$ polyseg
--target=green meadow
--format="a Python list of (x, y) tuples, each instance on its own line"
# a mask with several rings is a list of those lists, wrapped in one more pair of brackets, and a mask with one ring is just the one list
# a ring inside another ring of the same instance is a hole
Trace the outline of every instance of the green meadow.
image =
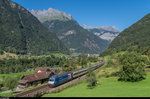
[(30, 71), (32, 72), (23, 72), (17, 73), (5, 74), (0, 74), (0, 79), (1, 81), (3, 77), (22, 77), (23, 75), (30, 74), (34, 73), (34, 71)]

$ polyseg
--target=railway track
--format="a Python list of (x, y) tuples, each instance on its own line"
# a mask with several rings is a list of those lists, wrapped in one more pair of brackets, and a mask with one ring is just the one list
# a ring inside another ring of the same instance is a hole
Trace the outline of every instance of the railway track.
[[(42, 94), (51, 93), (59, 89), (64, 88), (79, 81), (85, 78), (86, 77), (86, 73), (85, 75), (83, 75), (78, 78), (76, 78), (63, 84), (58, 86), (59, 87), (51, 88), (47, 85), (49, 84), (33, 89), (25, 92), (20, 93), (15, 95), (15, 97), (33, 97), (36, 95), (34, 94), (41, 93)], [(104, 65), (101, 66), (95, 70), (93, 71), (96, 71), (102, 67)]]
[(25, 91), (27, 92), (20, 93), (15, 95), (15, 97), (20, 97), (29, 96), (29, 94), (32, 94), (40, 90), (44, 89), (49, 88), (48, 85), (49, 84), (42, 86), (31, 90)]

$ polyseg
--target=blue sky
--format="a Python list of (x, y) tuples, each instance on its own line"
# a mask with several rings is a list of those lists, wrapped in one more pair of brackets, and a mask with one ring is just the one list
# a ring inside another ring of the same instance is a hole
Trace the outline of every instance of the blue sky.
[(114, 26), (120, 30), (121, 31), (130, 26), (146, 15), (150, 13), (150, 0), (11, 0), (21, 5), (26, 8), (31, 9), (37, 10), (42, 9), (40, 10), (51, 8), (57, 9), (61, 11), (68, 13), (66, 14), (71, 14), (74, 19), (82, 26), (84, 24), (86, 24), (88, 26), (97, 27), (109, 25)]

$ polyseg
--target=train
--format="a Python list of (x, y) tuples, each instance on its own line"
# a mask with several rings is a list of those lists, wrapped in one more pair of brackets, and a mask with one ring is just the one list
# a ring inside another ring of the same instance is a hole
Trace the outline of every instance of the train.
[(93, 70), (91, 71), (95, 70), (100, 67), (104, 65), (105, 64), (105, 60), (102, 60), (102, 62), (91, 66), (76, 70), (64, 73), (54, 75), (50, 77), (49, 76), (48, 83), (48, 84), (50, 88), (53, 88), (67, 82), (81, 76), (87, 73), (88, 73), (89, 70)]

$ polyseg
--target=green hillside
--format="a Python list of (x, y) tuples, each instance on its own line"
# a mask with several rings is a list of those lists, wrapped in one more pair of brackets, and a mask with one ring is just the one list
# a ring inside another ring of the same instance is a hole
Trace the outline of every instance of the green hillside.
[(143, 54), (150, 55), (150, 27), (149, 29), (150, 25), (150, 14), (149, 14), (145, 16), (140, 20), (119, 34), (119, 36), (115, 38), (112, 42), (109, 47), (109, 52), (110, 50), (117, 51), (124, 51), (126, 50), (131, 51), (135, 51), (139, 52)]
[(0, 50), (5, 50), (3, 51), (19, 54), (26, 54), (37, 55), (48, 54), (52, 52), (60, 52), (64, 53), (68, 52), (67, 48), (63, 46), (63, 45), (54, 33), (49, 32), (49, 30), (42, 25), (37, 18), (32, 15), (29, 11), (17, 4), (8, 0), (0, 0)]

